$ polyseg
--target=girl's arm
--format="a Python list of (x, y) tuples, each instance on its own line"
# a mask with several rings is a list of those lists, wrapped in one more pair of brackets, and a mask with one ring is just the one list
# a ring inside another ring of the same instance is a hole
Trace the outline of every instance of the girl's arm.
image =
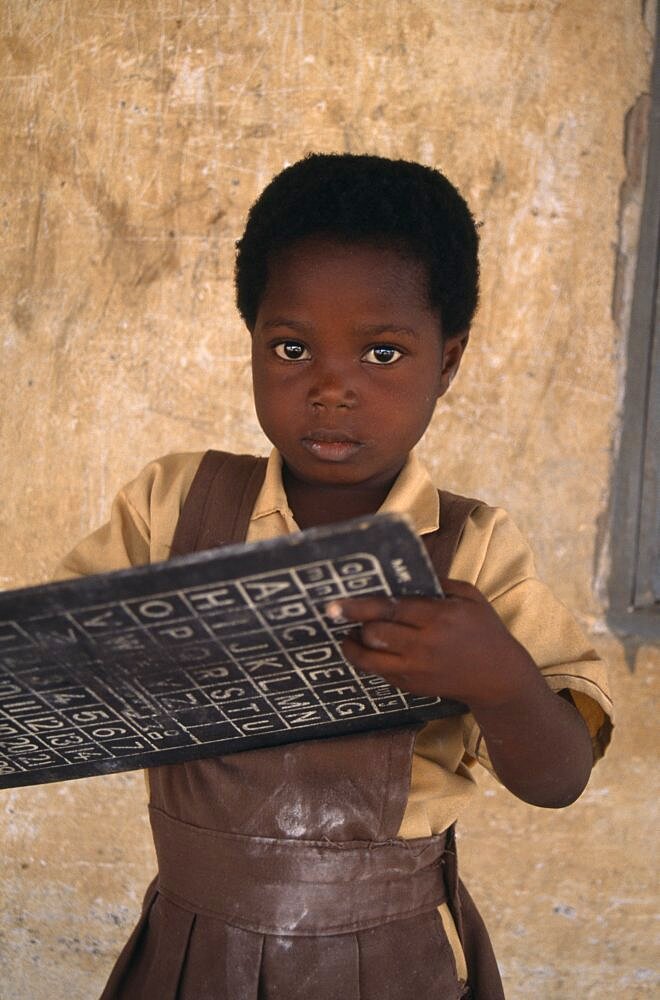
[(352, 598), (334, 602), (327, 608), (328, 614), (361, 624), (361, 628), (344, 642), (344, 652), (348, 660), (362, 670), (380, 674), (397, 687), (416, 693), (455, 699), (467, 703), (482, 731), (495, 771), (504, 785), (518, 797), (538, 806), (561, 807), (574, 802), (586, 785), (593, 761), (590, 735), (581, 716), (572, 704), (552, 691), (524, 647), (512, 636), (483, 595), (472, 585), (458, 580), (444, 580), (445, 598)]

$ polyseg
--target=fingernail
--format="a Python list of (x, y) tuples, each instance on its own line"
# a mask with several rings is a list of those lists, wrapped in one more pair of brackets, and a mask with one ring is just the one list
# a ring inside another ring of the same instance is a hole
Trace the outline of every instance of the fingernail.
[(331, 620), (336, 621), (341, 620), (343, 616), (341, 603), (337, 601), (330, 601), (325, 607), (325, 613)]
[(386, 641), (368, 634), (365, 636), (363, 629), (362, 636), (363, 644), (372, 649), (377, 650), (385, 650), (389, 649), (389, 645)]

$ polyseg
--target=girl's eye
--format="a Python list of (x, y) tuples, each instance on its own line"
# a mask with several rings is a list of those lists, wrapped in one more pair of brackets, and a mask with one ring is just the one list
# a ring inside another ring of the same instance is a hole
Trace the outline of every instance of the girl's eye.
[(309, 360), (310, 354), (309, 350), (304, 345), (299, 342), (291, 340), (279, 342), (274, 347), (275, 354), (280, 358), (287, 361)]
[(376, 345), (368, 350), (363, 356), (363, 360), (372, 363), (382, 365), (388, 365), (394, 363), (402, 356), (402, 352), (393, 346), (387, 345)]

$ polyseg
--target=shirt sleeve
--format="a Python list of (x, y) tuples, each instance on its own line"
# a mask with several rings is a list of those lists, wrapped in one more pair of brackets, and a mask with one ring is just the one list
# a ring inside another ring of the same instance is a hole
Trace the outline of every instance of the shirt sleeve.
[(65, 579), (110, 571), (162, 560), (169, 558), (171, 543), (183, 503), (204, 453), (180, 453), (166, 456), (149, 463), (134, 480), (120, 490), (112, 504), (109, 521), (78, 544), (59, 564), (55, 573), (55, 579)]
[[(503, 510), (482, 505), (470, 516), (451, 568), (451, 576), (471, 582), (484, 594), (514, 637), (527, 649), (553, 691), (570, 692), (570, 697), (587, 724), (592, 740), (594, 762), (602, 756), (610, 740), (613, 720), (613, 711), (605, 665), (591, 646), (572, 614), (537, 577), (531, 550), (509, 515)], [(469, 714), (465, 717), (464, 740), (467, 758), (478, 761), (492, 771), (487, 748), (474, 718)]]

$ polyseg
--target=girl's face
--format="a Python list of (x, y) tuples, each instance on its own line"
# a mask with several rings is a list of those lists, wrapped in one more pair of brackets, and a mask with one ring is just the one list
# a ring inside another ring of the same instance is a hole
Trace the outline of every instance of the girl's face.
[(466, 338), (454, 337), (442, 343), (440, 318), (428, 301), (425, 266), (393, 250), (364, 244), (347, 245), (315, 237), (293, 246), (270, 261), (269, 278), (252, 334), (252, 375), (257, 416), (266, 435), (282, 454), (287, 475), (311, 488), (366, 487), (387, 491), (429, 423), (438, 397), (443, 395), (459, 363)]

